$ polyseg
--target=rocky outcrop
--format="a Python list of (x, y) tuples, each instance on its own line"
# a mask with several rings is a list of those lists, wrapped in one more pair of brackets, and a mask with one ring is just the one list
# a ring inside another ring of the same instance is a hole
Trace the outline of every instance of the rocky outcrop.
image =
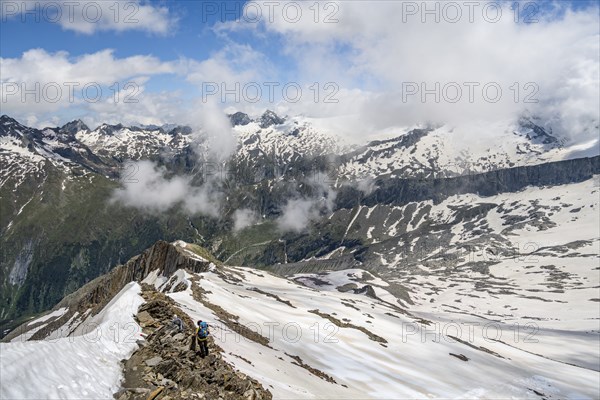
[(80, 119), (69, 122), (60, 128), (60, 131), (72, 136), (74, 136), (77, 132), (84, 131), (89, 131), (89, 129)]
[(232, 125), (232, 126), (236, 126), (241, 125), (239, 126), (244, 126), (252, 122), (248, 115), (242, 112), (237, 112), (229, 116), (230, 121)]
[(109, 273), (94, 280), (60, 302), (56, 307), (71, 307), (74, 303), (81, 307), (100, 306), (100, 310), (111, 299), (128, 283), (132, 281), (142, 281), (151, 272), (158, 269), (160, 274), (167, 277), (180, 269), (187, 269), (193, 272), (203, 272), (208, 270), (209, 262), (205, 262), (194, 259), (183, 253), (181, 249), (165, 241), (159, 241), (139, 255), (132, 258), (124, 265), (116, 267)]
[[(66, 322), (78, 311), (80, 315), (91, 309), (91, 316), (98, 312), (128, 283), (132, 281), (141, 282), (151, 272), (158, 269), (160, 274), (167, 277), (171, 276), (174, 272), (180, 269), (185, 269), (195, 272), (203, 272), (208, 270), (210, 263), (206, 261), (200, 261), (185, 254), (183, 250), (173, 244), (163, 241), (159, 241), (141, 254), (130, 259), (126, 264), (118, 266), (105, 275), (100, 276), (66, 297), (53, 308), (56, 309), (66, 307), (69, 311), (32, 335), (31, 340), (41, 340), (60, 327)], [(23, 325), (6, 336), (3, 340), (8, 341), (32, 328)]]
[[(140, 309), (137, 318), (146, 336), (145, 340), (139, 342), (140, 347), (124, 364), (125, 379), (122, 389), (114, 397), (119, 400), (156, 399), (166, 400), (171, 399), (229, 399), (252, 400), (271, 399), (272, 395), (257, 381), (238, 371), (223, 360), (221, 354), (223, 350), (209, 337), (209, 345), (210, 354), (202, 359), (191, 345), (195, 323), (174, 304), (173, 300), (148, 285), (143, 285), (143, 296), (147, 302)], [(170, 323), (175, 313), (184, 321), (185, 326), (183, 332)]]
[(274, 112), (270, 110), (266, 110), (260, 118), (259, 121), (259, 126), (264, 129), (274, 125), (279, 125), (284, 123), (284, 119), (280, 117)]

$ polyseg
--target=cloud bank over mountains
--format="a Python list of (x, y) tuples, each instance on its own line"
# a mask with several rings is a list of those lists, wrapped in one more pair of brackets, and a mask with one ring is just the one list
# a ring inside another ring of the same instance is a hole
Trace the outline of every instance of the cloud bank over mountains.
[[(570, 3), (549, 3), (543, 8), (536, 3), (456, 2), (415, 2), (363, 1), (318, 3), (287, 1), (245, 3), (237, 20), (219, 20), (221, 3), (214, 3), (216, 21), (200, 23), (197, 29), (212, 30), (222, 46), (206, 54), (182, 54), (177, 58), (164, 59), (143, 48), (137, 55), (121, 56), (109, 48), (79, 55), (39, 48), (25, 50), (20, 57), (1, 58), (3, 111), (36, 126), (57, 125), (79, 116), (91, 127), (102, 123), (147, 124), (175, 123), (192, 124), (218, 107), (258, 114), (267, 107), (283, 114), (320, 117), (323, 127), (355, 140), (400, 127), (446, 124), (467, 131), (478, 131), (480, 126), (500, 121), (508, 125), (524, 113), (538, 117), (556, 133), (577, 142), (589, 140), (597, 135), (600, 83), (600, 31), (597, 5), (574, 9)], [(164, 6), (139, 3), (137, 30), (151, 27), (161, 34), (169, 27), (189, 28)], [(86, 34), (98, 34), (104, 29), (126, 29), (117, 24), (98, 23), (89, 29), (74, 20), (67, 28)], [(231, 146), (231, 136), (226, 132), (216, 145)], [(277, 43), (277, 48), (266, 48), (263, 43)], [(175, 28), (173, 40), (180, 40)]]

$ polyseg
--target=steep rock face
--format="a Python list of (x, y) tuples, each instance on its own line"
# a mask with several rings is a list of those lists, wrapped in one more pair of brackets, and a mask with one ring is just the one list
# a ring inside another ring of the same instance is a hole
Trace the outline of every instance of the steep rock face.
[(89, 131), (89, 128), (82, 121), (78, 119), (79, 120), (72, 121), (64, 125), (60, 130), (69, 134), (70, 135), (75, 136), (76, 133), (82, 131)]
[(588, 158), (576, 159), (538, 165), (518, 167), (494, 171), (481, 174), (439, 179), (381, 179), (376, 181), (377, 188), (374, 192), (360, 200), (362, 196), (358, 190), (350, 187), (342, 189), (336, 200), (338, 208), (351, 208), (357, 205), (357, 200), (368, 206), (373, 206), (377, 204), (385, 204), (402, 205), (417, 201), (431, 200), (438, 203), (451, 196), (459, 194), (472, 193), (484, 196), (489, 196), (504, 192), (516, 192), (528, 186), (560, 185), (580, 182), (592, 178), (594, 174), (600, 173), (600, 156)]
[(64, 297), (93, 279), (108, 272), (115, 265), (122, 264), (151, 246), (158, 240), (174, 240), (179, 238), (189, 241), (194, 240), (194, 231), (185, 216), (179, 215), (167, 217), (144, 214), (117, 204), (108, 204), (112, 189), (117, 186), (106, 179), (96, 178), (90, 181), (83, 177), (75, 181), (65, 181), (65, 191), (60, 186), (65, 177), (53, 169), (49, 173), (43, 193), (34, 186), (31, 194), (22, 192), (21, 197), (27, 205), (19, 215), (19, 207), (13, 212), (16, 216), (6, 215), (12, 210), (5, 206), (11, 198), (3, 198), (1, 202), (3, 218), (7, 218), (10, 228), (0, 234), (3, 253), (0, 275), (2, 282), (0, 316), (0, 324), (9, 324), (11, 319), (26, 314), (31, 315), (49, 309)]
[[(132, 281), (142, 281), (151, 271), (158, 270), (160, 274), (167, 277), (179, 269), (185, 269), (195, 272), (202, 272), (208, 270), (210, 263), (202, 260), (198, 257), (193, 257), (189, 254), (185, 254), (183, 250), (172, 244), (164, 241), (158, 241), (151, 247), (139, 255), (135, 256), (123, 265), (117, 266), (108, 273), (99, 277), (88, 283), (73, 293), (67, 296), (54, 307), (54, 309), (67, 308), (67, 312), (60, 317), (47, 324), (44, 328), (37, 331), (31, 338), (35, 340), (43, 339), (71, 319), (75, 313), (85, 314), (87, 310), (91, 310), (91, 316), (98, 312), (128, 283)], [(6, 336), (3, 340), (8, 341), (32, 328), (23, 324)]]
[(279, 125), (283, 123), (284, 123), (284, 119), (280, 117), (274, 112), (270, 110), (267, 110), (260, 118), (259, 123), (260, 127), (264, 129), (274, 125)]
[(160, 274), (165, 276), (169, 276), (179, 269), (188, 269), (194, 272), (202, 272), (207, 270), (209, 265), (209, 261), (201, 261), (183, 253), (181, 249), (174, 245), (163, 241), (158, 241), (156, 244), (138, 256), (134, 257), (126, 263), (124, 267), (130, 275), (127, 282), (134, 280), (139, 281), (143, 280), (151, 271), (158, 269)]
[(247, 125), (252, 122), (248, 115), (242, 112), (237, 112), (229, 116), (232, 126), (239, 126), (237, 125), (243, 126)]
[(100, 277), (86, 285), (72, 295), (67, 297), (57, 305), (58, 308), (71, 305), (74, 299), (80, 308), (100, 305), (111, 299), (117, 293), (128, 283), (132, 281), (142, 281), (152, 271), (158, 269), (160, 274), (167, 277), (179, 269), (187, 269), (194, 272), (202, 272), (208, 270), (210, 262), (196, 259), (184, 254), (182, 250), (170, 243), (163, 241), (159, 241), (141, 254), (132, 258), (124, 265), (116, 267), (108, 274)]

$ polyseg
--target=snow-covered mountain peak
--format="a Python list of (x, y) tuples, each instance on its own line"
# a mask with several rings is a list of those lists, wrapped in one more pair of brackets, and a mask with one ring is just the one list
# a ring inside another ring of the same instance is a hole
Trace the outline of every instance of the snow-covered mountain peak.
[(245, 113), (241, 112), (238, 111), (233, 114), (229, 115), (229, 118), (233, 127), (239, 125), (243, 126), (248, 124), (252, 122), (252, 121), (249, 116)]
[(0, 136), (12, 136), (16, 138), (22, 137), (27, 132), (32, 130), (32, 129), (20, 123), (16, 120), (6, 115), (2, 115), (0, 118)]
[(77, 133), (81, 131), (88, 131), (90, 130), (86, 124), (82, 121), (79, 119), (69, 122), (61, 127), (60, 130), (61, 131), (74, 136)]
[(9, 126), (14, 124), (16, 125), (20, 125), (16, 120), (12, 118), (5, 114), (4, 114), (0, 116), (0, 125), (5, 126)]
[(106, 135), (114, 135), (115, 133), (120, 131), (124, 129), (123, 125), (119, 123), (115, 125), (105, 124), (100, 125), (95, 131), (101, 134)]
[(260, 127), (264, 129), (274, 125), (279, 125), (284, 123), (285, 119), (280, 117), (274, 112), (270, 110), (266, 110), (261, 116), (258, 121)]
[(309, 119), (302, 117), (291, 117), (284, 120), (280, 119), (277, 124), (270, 124), (263, 128), (260, 121), (254, 121), (244, 125), (238, 125), (233, 128), (238, 138), (239, 147), (236, 153), (236, 158), (254, 162), (259, 157), (268, 159), (270, 163), (274, 163), (285, 168), (293, 168), (294, 164), (302, 159), (310, 162), (314, 157), (338, 154), (342, 153), (348, 149), (343, 139), (332, 133), (316, 129)]
[(551, 129), (541, 127), (531, 119), (523, 118), (517, 123), (503, 121), (493, 124), (474, 123), (458, 127), (447, 125), (425, 129), (413, 129), (394, 137), (383, 140), (375, 140), (349, 153), (342, 156), (341, 175), (348, 179), (374, 178), (380, 176), (405, 177), (440, 177), (479, 173), (513, 167), (538, 164), (572, 158), (574, 148), (566, 145), (566, 141), (553, 135)]
[[(467, 127), (444, 126), (398, 130), (394, 135), (386, 134), (386, 138), (361, 145), (351, 144), (334, 130), (326, 128), (320, 119), (299, 116), (282, 118), (268, 109), (258, 118), (253, 120), (241, 111), (229, 116), (238, 145), (233, 154), (233, 160), (242, 161), (247, 168), (259, 170), (266, 165), (276, 166), (283, 171), (307, 171), (311, 168), (337, 177), (342, 181), (372, 179), (380, 177), (409, 178), (447, 177), (484, 172), (575, 158), (584, 151), (586, 157), (597, 155), (594, 144), (570, 144), (556, 137), (550, 128), (542, 127), (540, 122), (532, 118), (522, 118), (518, 123), (500, 122), (493, 125), (475, 123)], [(59, 128), (36, 129), (25, 126), (4, 114), (0, 119), (0, 153), (7, 158), (5, 164), (16, 162), (29, 166), (26, 171), (39, 171), (34, 165), (45, 159), (61, 168), (72, 167), (99, 172), (114, 177), (123, 160), (157, 159), (179, 157), (186, 159), (185, 165), (203, 162), (200, 158), (193, 159), (195, 142), (199, 139), (188, 126), (175, 125), (146, 127), (103, 124), (92, 130), (79, 120), (72, 121)]]

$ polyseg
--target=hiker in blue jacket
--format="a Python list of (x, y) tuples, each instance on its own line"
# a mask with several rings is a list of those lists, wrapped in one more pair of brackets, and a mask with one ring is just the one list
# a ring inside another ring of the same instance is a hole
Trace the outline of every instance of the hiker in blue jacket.
[(196, 338), (199, 346), (200, 354), (203, 358), (209, 354), (208, 347), (208, 342), (207, 344), (209, 334), (210, 334), (207, 323), (199, 319), (198, 323), (198, 327), (196, 331)]

